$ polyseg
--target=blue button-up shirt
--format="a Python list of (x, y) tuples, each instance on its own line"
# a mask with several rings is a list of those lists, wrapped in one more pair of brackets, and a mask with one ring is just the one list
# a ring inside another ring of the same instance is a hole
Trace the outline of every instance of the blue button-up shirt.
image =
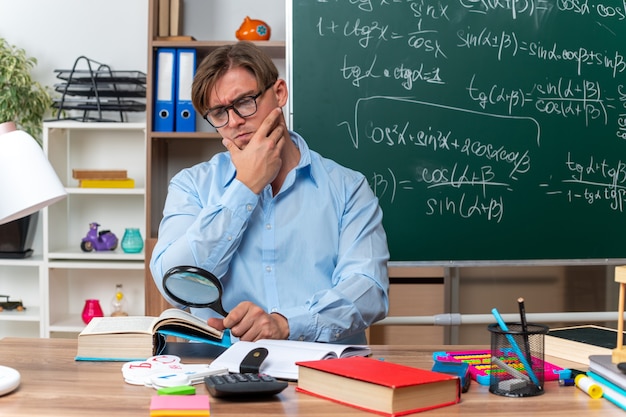
[[(300, 151), (301, 157), (298, 166), (289, 173), (280, 191), (274, 197), (269, 184), (258, 196), (235, 178), (236, 171), (228, 152), (218, 153), (210, 160), (181, 171), (171, 180), (158, 237), (151, 259), (151, 270), (157, 286), (163, 295), (162, 277), (169, 268), (180, 265), (194, 265), (210, 271), (220, 279), (224, 288), (222, 302), (227, 312), (243, 301), (250, 301), (264, 308), (268, 313), (277, 312), (288, 319), (291, 339), (346, 343), (365, 343), (364, 330), (374, 322), (384, 318), (388, 311), (388, 285), (387, 264), (389, 257), (386, 236), (382, 224), (382, 211), (364, 176), (310, 150), (304, 140), (294, 132), (289, 133)], [(220, 316), (208, 309), (193, 309), (193, 314), (203, 318)]]

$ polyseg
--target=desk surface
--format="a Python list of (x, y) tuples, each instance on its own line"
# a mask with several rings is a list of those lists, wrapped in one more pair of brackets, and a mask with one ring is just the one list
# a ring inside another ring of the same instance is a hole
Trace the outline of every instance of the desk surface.
[[(122, 378), (120, 362), (75, 362), (76, 341), (64, 339), (33, 339), (5, 338), (0, 341), (0, 364), (15, 368), (21, 373), (22, 385), (13, 393), (0, 397), (0, 415), (7, 417), (28, 416), (99, 417), (149, 416), (149, 398), (157, 392), (151, 388), (126, 384)], [(609, 417), (614, 416), (623, 416), (623, 411), (604, 399), (593, 400), (576, 387), (560, 387), (557, 382), (546, 382), (544, 395), (528, 398), (506, 398), (489, 393), (487, 387), (478, 385), (473, 381), (469, 391), (463, 395), (459, 404), (417, 414), (427, 417), (462, 415), (466, 417), (481, 417), (487, 414), (497, 416), (548, 416), (552, 417), (576, 415)], [(243, 402), (211, 399), (211, 416), (223, 417), (247, 415), (254, 416), (371, 416), (376, 415), (296, 392), (292, 382), (288, 388), (272, 400)], [(432, 365), (431, 352), (443, 350), (465, 350), (479, 348), (475, 346), (372, 346), (374, 357), (383, 357), (389, 361), (429, 369)], [(208, 359), (196, 358), (183, 359), (183, 363), (206, 363)], [(197, 393), (207, 394), (205, 385), (197, 385)], [(546, 358), (562, 366), (570, 366), (574, 364)]]

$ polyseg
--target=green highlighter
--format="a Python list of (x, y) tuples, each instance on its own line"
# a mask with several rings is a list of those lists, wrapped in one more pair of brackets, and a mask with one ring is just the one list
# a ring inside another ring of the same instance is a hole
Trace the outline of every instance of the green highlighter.
[(187, 385), (183, 385), (181, 386), (167, 387), (158, 389), (157, 392), (158, 395), (196, 395), (196, 387)]

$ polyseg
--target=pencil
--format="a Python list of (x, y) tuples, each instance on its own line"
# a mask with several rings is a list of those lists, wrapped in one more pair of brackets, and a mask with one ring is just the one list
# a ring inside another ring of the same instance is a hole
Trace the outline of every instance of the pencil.
[(523, 297), (519, 297), (517, 301), (518, 301), (520, 316), (521, 323), (523, 334), (524, 344), (526, 355), (528, 362), (532, 364), (532, 356), (530, 350), (528, 332), (528, 328), (526, 318), (524, 299)]
[(496, 308), (492, 308), (492, 313), (508, 341), (520, 361), (523, 365), (532, 381), (537, 387), (541, 387), (540, 383), (533, 371), (530, 363), (529, 363), (513, 337), (509, 332), (508, 328), (502, 317)]

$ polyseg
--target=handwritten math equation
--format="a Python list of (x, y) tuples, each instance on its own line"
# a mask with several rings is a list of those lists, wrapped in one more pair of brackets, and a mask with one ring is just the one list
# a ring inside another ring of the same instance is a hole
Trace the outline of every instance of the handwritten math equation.
[[(494, 196), (487, 196), (474, 193), (461, 192), (458, 197), (445, 196), (429, 197), (425, 203), (424, 214), (428, 216), (438, 215), (443, 216), (449, 215), (462, 217), (466, 219), (480, 217), (488, 221), (501, 222), (504, 216), (504, 199), (502, 195)], [(486, 166), (476, 171), (470, 173), (467, 166), (456, 171), (459, 167), (455, 166), (450, 170), (443, 168), (438, 169), (431, 173), (439, 179), (431, 178), (434, 183), (429, 186), (445, 186), (459, 188), (466, 186), (479, 186), (483, 188), (490, 186), (507, 186), (503, 184), (490, 182), (493, 175), (490, 167)], [(389, 168), (386, 172), (373, 172), (369, 181), (371, 187), (375, 194), (381, 199), (388, 196), (392, 204), (398, 192), (405, 191), (411, 192), (415, 190), (418, 180), (398, 178), (393, 169)]]
[[(576, 186), (567, 188), (566, 190), (547, 191), (547, 194), (558, 195), (565, 195), (568, 201), (581, 200), (591, 205), (603, 202), (607, 203), (612, 211), (624, 212), (626, 202), (626, 161), (619, 159), (612, 163), (605, 158), (600, 159), (591, 156), (586, 160), (576, 160), (569, 152), (564, 164), (570, 175), (564, 178), (560, 183)], [(550, 184), (541, 184), (542, 187), (550, 187)]]
[[(331, 52), (325, 64), (339, 84), (352, 94), (346, 111), (333, 122), (349, 139), (356, 155), (364, 149), (394, 150), (403, 156), (416, 154), (414, 166), (403, 167), (392, 158), (364, 172), (376, 197), (391, 206), (411, 195), (421, 204), (413, 207), (419, 215), (484, 219), (489, 222), (504, 222), (516, 193), (529, 191), (572, 205), (600, 206), (608, 211), (624, 213), (626, 204), (626, 155), (600, 155), (596, 150), (626, 144), (626, 39), (617, 41), (626, 26), (626, 1), (556, 0), (317, 0), (315, 8), (339, 11), (311, 15), (312, 32), (320, 42), (340, 41), (349, 47)], [(583, 28), (559, 24), (555, 32), (571, 31), (570, 35), (549, 31), (556, 15), (585, 21), (592, 33), (609, 38), (612, 42), (598, 42), (578, 35)], [(568, 140), (586, 140), (585, 145), (568, 152)], [(537, 174), (537, 165), (549, 162), (550, 175)], [(482, 138), (465, 126), (480, 125), (486, 133)], [(566, 148), (549, 158), (543, 152), (556, 150), (555, 142)], [(381, 115), (398, 114), (403, 116), (386, 122)], [(521, 76), (513, 76), (504, 71), (520, 72)], [(483, 60), (473, 67), (472, 58)], [(525, 65), (532, 65), (535, 71), (526, 70)], [(402, 19), (389, 18), (402, 14)]]
[[(435, 162), (411, 169), (410, 176), (402, 169), (389, 168), (379, 171), (373, 171), (369, 179), (370, 186), (378, 198), (393, 204), (401, 193), (411, 193), (423, 191), (456, 190), (457, 192), (432, 193), (433, 197), (427, 198), (423, 209), (426, 216), (459, 216), (463, 218), (472, 218), (481, 217), (488, 221), (500, 222), (504, 217), (506, 201), (505, 195), (511, 195), (518, 181), (532, 169), (532, 149), (496, 144), (480, 139), (463, 136), (452, 130), (439, 130), (430, 126), (426, 128), (413, 128), (409, 120), (400, 125), (385, 126), (368, 123), (364, 133), (364, 139), (372, 145), (388, 148), (403, 148), (403, 152), (453, 154), (452, 160), (459, 161), (451, 164), (442, 162), (438, 166)], [(394, 100), (387, 98), (386, 103)]]

